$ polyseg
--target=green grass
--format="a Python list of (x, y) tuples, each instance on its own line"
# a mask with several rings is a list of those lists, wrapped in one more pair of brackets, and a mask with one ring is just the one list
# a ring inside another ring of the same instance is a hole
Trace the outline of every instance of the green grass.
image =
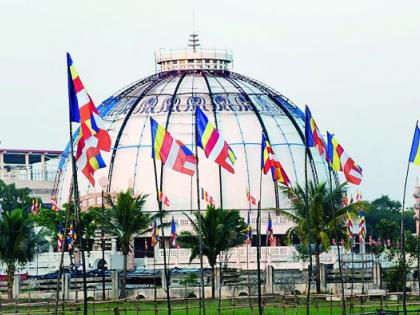
[[(127, 314), (132, 315), (136, 314), (147, 315), (158, 314), (162, 315), (167, 314), (165, 301), (156, 303), (157, 313), (155, 313), (155, 303), (148, 301), (128, 301), (126, 302), (110, 302), (102, 303), (98, 302), (89, 304), (89, 314), (106, 315), (114, 314), (114, 308), (118, 307), (121, 314)], [(300, 299), (297, 304), (293, 301), (285, 301), (280, 298), (265, 298), (265, 304), (264, 314), (269, 315), (300, 315), (306, 314), (304, 299)], [(29, 306), (24, 304), (17, 305), (3, 304), (0, 308), (0, 314), (15, 314), (40, 315), (53, 314), (54, 308), (54, 302), (51, 302), (47, 305), (33, 305)], [(252, 308), (249, 304), (249, 299), (236, 299), (233, 305), (232, 300), (226, 300), (222, 301), (221, 314), (244, 315), (258, 314), (258, 309), (256, 305), (256, 301), (252, 299)], [(341, 314), (341, 307), (339, 302), (329, 303), (331, 302), (319, 301), (314, 301), (311, 307), (311, 314), (318, 315)], [(185, 314), (192, 315), (199, 314), (198, 305), (198, 301), (173, 301), (172, 306), (172, 314), (177, 315)], [(347, 314), (359, 314), (363, 312), (371, 312), (380, 309), (380, 302), (365, 302), (363, 306), (357, 301), (353, 301), (353, 305), (352, 312), (350, 312), (350, 301), (347, 305)], [(82, 314), (83, 304), (69, 304), (64, 304), (65, 314)], [(218, 300), (206, 300), (207, 315), (214, 315), (218, 314)], [(383, 302), (383, 309), (392, 310), (402, 310), (402, 305), (397, 302)], [(409, 309), (419, 311), (411, 314), (420, 314), (420, 305), (410, 305)]]

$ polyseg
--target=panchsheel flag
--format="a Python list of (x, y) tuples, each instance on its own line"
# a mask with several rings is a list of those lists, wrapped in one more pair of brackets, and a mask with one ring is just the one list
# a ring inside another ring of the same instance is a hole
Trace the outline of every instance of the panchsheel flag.
[(51, 210), (56, 211), (60, 211), (60, 209), (57, 202), (55, 197), (53, 196), (51, 196)]
[(32, 200), (32, 204), (31, 209), (32, 214), (37, 214), (39, 209), (40, 209), (40, 207), (39, 202), (37, 198), (33, 198)]
[(284, 169), (281, 164), (277, 159), (273, 150), (263, 131), (262, 135), (261, 152), (261, 167), (264, 174), (267, 174), (270, 169), (271, 171), (273, 181), (276, 181), (286, 186), (290, 186), (290, 181)]
[(171, 226), (171, 243), (173, 247), (176, 247), (176, 241), (177, 237), (176, 228), (176, 223), (174, 219), (174, 217), (172, 217)]
[(247, 199), (249, 203), (249, 204), (254, 205), (256, 205), (257, 204), (256, 199), (254, 196), (252, 196), (250, 192), (247, 192), (246, 195), (247, 195)]
[(418, 122), (416, 122), (416, 125), (411, 148), (410, 152), (409, 161), (415, 164), (420, 166), (420, 152), (419, 148), (420, 136), (420, 130), (418, 126)]
[(214, 161), (222, 167), (234, 175), (234, 165), (236, 161), (236, 157), (233, 151), (227, 142), (223, 139), (221, 135), (214, 125), (210, 123), (207, 117), (200, 108), (196, 107), (196, 123), (197, 141), (197, 145), (201, 147), (204, 151), (207, 158)]
[(327, 148), (324, 140), (320, 132), (308, 106), (306, 106), (305, 109), (305, 117), (306, 121), (305, 126), (306, 141), (306, 145), (309, 147), (313, 147), (317, 148), (320, 155), (324, 157), (326, 156), (326, 152)]
[(158, 244), (159, 240), (159, 232), (156, 222), (156, 220), (155, 219), (152, 232), (151, 245), (154, 247)]
[(267, 238), (267, 246), (273, 246), (274, 244), (274, 237), (273, 233), (272, 222), (270, 212), (269, 214), (268, 223), (266, 236)]
[(361, 182), (362, 178), (362, 168), (352, 159), (338, 142), (334, 136), (328, 133), (327, 135), (328, 139), (327, 158), (328, 163), (332, 170), (337, 171), (343, 171), (345, 177), (347, 181), (358, 186)]
[(170, 202), (168, 197), (160, 191), (159, 194), (159, 201), (164, 205), (167, 207), (171, 206), (170, 205)]
[(213, 205), (215, 205), (213, 197), (205, 190), (203, 189), (205, 188), (201, 188), (201, 199), (205, 201), (206, 201), (207, 204), (215, 206)]
[(251, 244), (252, 238), (252, 231), (250, 215), (250, 209), (248, 209), (247, 216), (247, 244)]
[(58, 227), (57, 238), (57, 251), (61, 251), (63, 244), (63, 235), (64, 233), (62, 224), (60, 223)]
[(197, 165), (197, 160), (194, 154), (179, 140), (175, 140), (167, 130), (160, 125), (152, 118), (150, 118), (152, 139), (152, 157), (162, 161), (164, 165), (174, 170), (187, 175), (193, 176)]
[(77, 72), (69, 53), (67, 53), (68, 79), (68, 89), (70, 113), (70, 122), (80, 122), (80, 129), (77, 141), (76, 161), (78, 169), (82, 170), (82, 172), (93, 186), (95, 185), (94, 174), (95, 171), (106, 166), (104, 161), (101, 155), (101, 151), (109, 152), (111, 147), (111, 140), (100, 116), (92, 100), (84, 86)]
[(67, 243), (68, 251), (72, 251), (76, 237), (74, 230), (73, 224), (71, 223), (69, 228), (68, 233)]
[[(359, 228), (359, 238), (360, 242), (364, 242), (366, 234), (366, 227), (365, 216), (363, 208), (361, 207), (359, 210), (358, 220)], [(356, 198), (356, 202), (358, 202), (362, 200), (362, 194), (359, 192), (357, 192)]]

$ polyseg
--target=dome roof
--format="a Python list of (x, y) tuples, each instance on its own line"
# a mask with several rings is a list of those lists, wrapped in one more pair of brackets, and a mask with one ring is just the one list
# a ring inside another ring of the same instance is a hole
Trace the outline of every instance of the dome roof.
[[(80, 194), (85, 203), (95, 204), (95, 199), (103, 189), (110, 192), (115, 192), (131, 188), (136, 193), (150, 194), (145, 208), (152, 210), (157, 209), (154, 169), (151, 154), (151, 134), (149, 118), (152, 117), (194, 152), (194, 110), (198, 105), (218, 128), (226, 141), (230, 144), (236, 155), (235, 175), (219, 169), (218, 164), (206, 159), (202, 150), (198, 149), (200, 185), (214, 198), (216, 205), (226, 208), (246, 209), (248, 205), (246, 194), (247, 190), (258, 199), (259, 195), (261, 140), (261, 132), (265, 131), (277, 156), (293, 184), (304, 182), (304, 113), (287, 98), (258, 81), (231, 71), (214, 69), (191, 69), (163, 71), (135, 82), (109, 98), (98, 107), (112, 140), (111, 152), (102, 154), (107, 167), (99, 170), (95, 173), (96, 187), (92, 187), (82, 175), (78, 176)], [(170, 200), (169, 210), (177, 210), (182, 211), (197, 208), (197, 187), (196, 178), (185, 175), (163, 166), (157, 161), (157, 177), (164, 193)], [(278, 188), (273, 183), (270, 175), (262, 175), (262, 208), (287, 207), (287, 202), (278, 192)], [(60, 204), (68, 202), (71, 184), (71, 163), (69, 163), (68, 154), (64, 153), (61, 163), (57, 183), (57, 193)], [(309, 178), (327, 179), (327, 167), (322, 158), (313, 151), (310, 157)]]

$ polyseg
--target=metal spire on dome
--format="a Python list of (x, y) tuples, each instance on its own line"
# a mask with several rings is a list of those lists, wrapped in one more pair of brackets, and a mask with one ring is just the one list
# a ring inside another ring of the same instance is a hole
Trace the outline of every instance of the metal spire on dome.
[(193, 52), (196, 53), (197, 50), (196, 50), (200, 45), (198, 35), (199, 34), (193, 33), (190, 35), (189, 42), (191, 43), (187, 45), (190, 47), (192, 47)]

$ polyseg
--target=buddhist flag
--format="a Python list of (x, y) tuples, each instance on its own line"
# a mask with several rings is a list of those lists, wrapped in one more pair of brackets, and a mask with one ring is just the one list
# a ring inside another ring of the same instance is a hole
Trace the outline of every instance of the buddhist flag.
[(82, 172), (93, 186), (95, 185), (94, 174), (95, 171), (106, 166), (104, 161), (101, 155), (101, 151), (109, 152), (111, 147), (111, 141), (109, 135), (97, 110), (92, 100), (84, 86), (77, 72), (71, 57), (67, 52), (69, 109), (71, 122), (80, 122), (80, 127), (77, 142), (76, 160), (78, 169), (82, 170)]
[(156, 219), (154, 222), (152, 233), (151, 243), (154, 248), (158, 243), (159, 241), (159, 231), (156, 223)]
[(170, 202), (168, 197), (160, 191), (159, 194), (159, 201), (164, 205), (167, 207), (171, 206), (170, 205)]
[(246, 231), (247, 235), (247, 244), (251, 244), (252, 240), (252, 231), (250, 215), (250, 209), (248, 209), (247, 216), (247, 227)]
[(265, 136), (264, 132), (262, 133), (261, 154), (261, 167), (264, 174), (267, 174), (270, 169), (271, 171), (273, 181), (276, 181), (286, 186), (290, 186), (290, 181), (284, 169), (281, 164), (277, 159), (273, 150), (268, 140)]
[(53, 196), (51, 196), (51, 210), (56, 211), (60, 211), (60, 209), (57, 202), (55, 197)]
[(413, 163), (420, 166), (420, 152), (419, 148), (420, 136), (420, 130), (418, 126), (418, 122), (416, 122), (416, 125), (412, 143), (409, 159), (409, 162)]
[(61, 251), (63, 244), (63, 233), (64, 235), (62, 224), (60, 223), (58, 227), (57, 238), (57, 251)]
[(326, 152), (327, 148), (325, 142), (311, 113), (308, 106), (306, 106), (305, 111), (305, 117), (306, 121), (305, 126), (306, 141), (306, 145), (309, 147), (313, 147), (317, 148), (320, 155), (324, 157), (326, 156)]
[(205, 201), (209, 205), (213, 205), (213, 206), (215, 205), (214, 200), (214, 198), (205, 190), (203, 189), (205, 188), (201, 188), (201, 199)]
[[(365, 214), (363, 209), (362, 206), (359, 210), (358, 220), (359, 234), (359, 238), (360, 242), (364, 242), (366, 234), (366, 227)], [(357, 192), (356, 198), (356, 202), (358, 202), (362, 201), (362, 194), (359, 192)]]
[(68, 233), (67, 241), (68, 251), (72, 251), (76, 237), (75, 234), (73, 224), (71, 223), (69, 228)]
[(170, 133), (152, 118), (150, 118), (152, 139), (152, 158), (161, 160), (164, 165), (174, 170), (187, 175), (193, 176), (197, 165), (197, 160), (195, 156), (181, 141), (173, 139)]
[(358, 186), (361, 182), (362, 178), (362, 169), (347, 153), (339, 143), (336, 138), (332, 135), (328, 133), (327, 135), (328, 141), (327, 156), (327, 160), (331, 169), (335, 171), (342, 171), (347, 181)]
[(250, 192), (247, 192), (246, 195), (247, 195), (247, 199), (250, 205), (256, 205), (257, 203), (256, 198), (253, 196), (252, 196)]
[(215, 162), (228, 171), (233, 174), (234, 172), (234, 165), (236, 161), (236, 157), (233, 151), (227, 142), (223, 139), (221, 135), (214, 125), (210, 123), (206, 115), (202, 111), (198, 106), (196, 109), (196, 123), (197, 141), (197, 145), (201, 147), (204, 151), (207, 158)]
[(269, 212), (268, 224), (267, 227), (267, 231), (266, 235), (267, 239), (267, 246), (273, 246), (274, 244), (274, 239), (272, 223), (271, 216)]
[(177, 232), (176, 231), (176, 224), (174, 218), (175, 217), (172, 217), (171, 226), (171, 243), (173, 247), (176, 247)]
[(31, 209), (32, 214), (37, 214), (39, 209), (40, 209), (40, 207), (39, 202), (37, 198), (33, 198), (32, 200), (32, 204)]

